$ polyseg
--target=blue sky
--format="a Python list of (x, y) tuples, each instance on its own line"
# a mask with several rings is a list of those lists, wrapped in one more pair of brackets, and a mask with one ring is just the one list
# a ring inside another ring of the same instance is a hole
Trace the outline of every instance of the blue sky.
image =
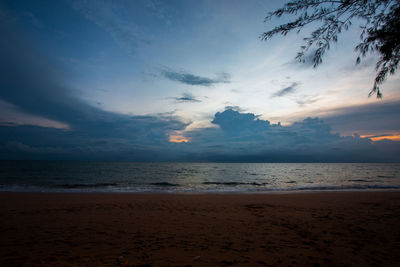
[(367, 56), (361, 64), (356, 66), (354, 49), (359, 37), (357, 24), (339, 37), (339, 43), (332, 46), (320, 67), (313, 69), (311, 65), (296, 63), (294, 58), (308, 29), (299, 34), (290, 34), (264, 42), (259, 39), (260, 34), (288, 18), (263, 23), (265, 14), (281, 6), (282, 1), (86, 1), (63, 0), (59, 1), (1, 1), (0, 6), (1, 33), (4, 38), (0, 41), (0, 69), (3, 74), (0, 80), (0, 157), (4, 159), (96, 159), (154, 161), (160, 160), (273, 161), (398, 161), (400, 126), (398, 118), (400, 113), (399, 75), (391, 76), (382, 87), (384, 98), (380, 100), (367, 96), (373, 83), (375, 55)]

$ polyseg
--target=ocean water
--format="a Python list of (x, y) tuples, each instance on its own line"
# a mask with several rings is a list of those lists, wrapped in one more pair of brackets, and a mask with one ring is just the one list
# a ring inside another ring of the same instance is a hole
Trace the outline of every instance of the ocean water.
[(354, 190), (377, 189), (400, 189), (400, 164), (366, 163), (144, 163), (122, 162), (86, 162), (64, 161), (0, 161), (0, 191), (59, 192), (119, 192), (186, 193), (194, 192), (248, 192), (310, 190)]

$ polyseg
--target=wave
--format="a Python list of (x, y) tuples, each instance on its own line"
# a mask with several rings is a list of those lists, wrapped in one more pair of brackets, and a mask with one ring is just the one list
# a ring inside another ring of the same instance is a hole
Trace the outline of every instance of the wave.
[(107, 187), (118, 186), (118, 184), (116, 183), (97, 183), (93, 184), (67, 184), (57, 185), (53, 187), (64, 188), (70, 189), (79, 188), (96, 188)]
[(269, 183), (264, 182), (266, 183), (249, 182), (204, 182), (201, 184), (206, 185), (226, 185), (231, 186), (246, 185), (261, 186), (269, 184)]
[(387, 176), (389, 175), (379, 175), (376, 177), (381, 178), (395, 178), (395, 176), (391, 175)]
[(272, 188), (271, 191), (323, 191), (336, 191), (357, 190), (363, 190), (384, 189), (400, 189), (400, 185), (380, 185), (374, 184), (372, 185), (356, 185), (334, 186), (303, 186), (288, 188)]
[(180, 184), (176, 184), (167, 182), (157, 182), (153, 183), (151, 183), (149, 184), (155, 186), (168, 187), (174, 187), (181, 186)]

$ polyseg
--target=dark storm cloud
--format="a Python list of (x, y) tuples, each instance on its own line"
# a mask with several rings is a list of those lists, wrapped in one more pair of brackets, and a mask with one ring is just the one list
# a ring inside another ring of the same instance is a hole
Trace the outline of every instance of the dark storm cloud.
[[(0, 126), (0, 159), (26, 159), (61, 160), (65, 159), (72, 160), (120, 160), (143, 161), (157, 161), (174, 160), (179, 153), (171, 154), (167, 149), (169, 143), (161, 143), (153, 139), (152, 142), (142, 143), (143, 139), (135, 136), (122, 138), (117, 134), (112, 137), (103, 136), (93, 137), (89, 131), (64, 131), (58, 129), (24, 125), (11, 127)], [(115, 129), (108, 129), (109, 132)]]
[(334, 109), (330, 111), (330, 115), (323, 116), (323, 119), (336, 131), (342, 132), (369, 131), (400, 131), (400, 100), (385, 102), (378, 100), (371, 104)]
[(182, 96), (178, 97), (174, 97), (175, 101), (182, 103), (192, 103), (201, 102), (201, 100), (199, 100), (191, 94), (189, 93), (183, 93)]
[(170, 70), (165, 69), (161, 71), (161, 73), (164, 77), (170, 80), (179, 82), (185, 84), (189, 85), (204, 86), (208, 87), (218, 83), (229, 83), (229, 78), (230, 78), (229, 74), (225, 73), (222, 73), (218, 74), (216, 78), (210, 78), (198, 76), (190, 73), (182, 72), (178, 72)]
[[(90, 151), (94, 156), (97, 151), (103, 151), (106, 146), (94, 145), (99, 140), (105, 140), (111, 145), (107, 148), (118, 153), (118, 148), (124, 150), (137, 151), (137, 145), (145, 146), (150, 152), (158, 146), (168, 144), (168, 136), (169, 132), (183, 129), (188, 125), (171, 116), (131, 116), (105, 111), (87, 104), (72, 94), (72, 90), (66, 86), (62, 75), (59, 71), (60, 67), (55, 64), (29, 42), (21, 38), (8, 23), (2, 23), (0, 27), (0, 32), (3, 37), (0, 41), (0, 99), (15, 106), (19, 111), (49, 119), (69, 125), (70, 131), (33, 126), (32, 127), (11, 125), (0, 127), (0, 147), (8, 153), (0, 153), (4, 156), (10, 154), (10, 148), (32, 155), (35, 151), (40, 154), (51, 151), (63, 151), (68, 154), (74, 152), (77, 157), (82, 149), (87, 155)], [(6, 121), (3, 125), (7, 125)]]
[(93, 108), (73, 97), (68, 89), (64, 85), (62, 75), (56, 71), (60, 67), (47, 59), (46, 55), (38, 51), (32, 43), (17, 35), (12, 26), (7, 23), (0, 25), (0, 33), (4, 38), (0, 38), (0, 73), (1, 71), (0, 82), (1, 87), (0, 94), (0, 98), (8, 102), (13, 104), (23, 111), (33, 114), (70, 123), (79, 122), (79, 120), (86, 119), (96, 114), (98, 110)]
[(284, 88), (276, 92), (271, 96), (274, 97), (281, 97), (292, 93), (296, 91), (296, 89), (299, 85), (299, 83), (295, 82), (294, 82), (289, 86)]

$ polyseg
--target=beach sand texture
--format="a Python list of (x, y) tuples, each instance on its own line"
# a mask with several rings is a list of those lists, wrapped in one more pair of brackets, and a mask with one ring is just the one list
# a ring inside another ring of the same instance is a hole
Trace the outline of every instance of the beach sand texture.
[(169, 194), (147, 195), (143, 194), (49, 193), (0, 193), (0, 266), (191, 266), (291, 266), (400, 266), (400, 192), (320, 192), (315, 193), (265, 194)]

